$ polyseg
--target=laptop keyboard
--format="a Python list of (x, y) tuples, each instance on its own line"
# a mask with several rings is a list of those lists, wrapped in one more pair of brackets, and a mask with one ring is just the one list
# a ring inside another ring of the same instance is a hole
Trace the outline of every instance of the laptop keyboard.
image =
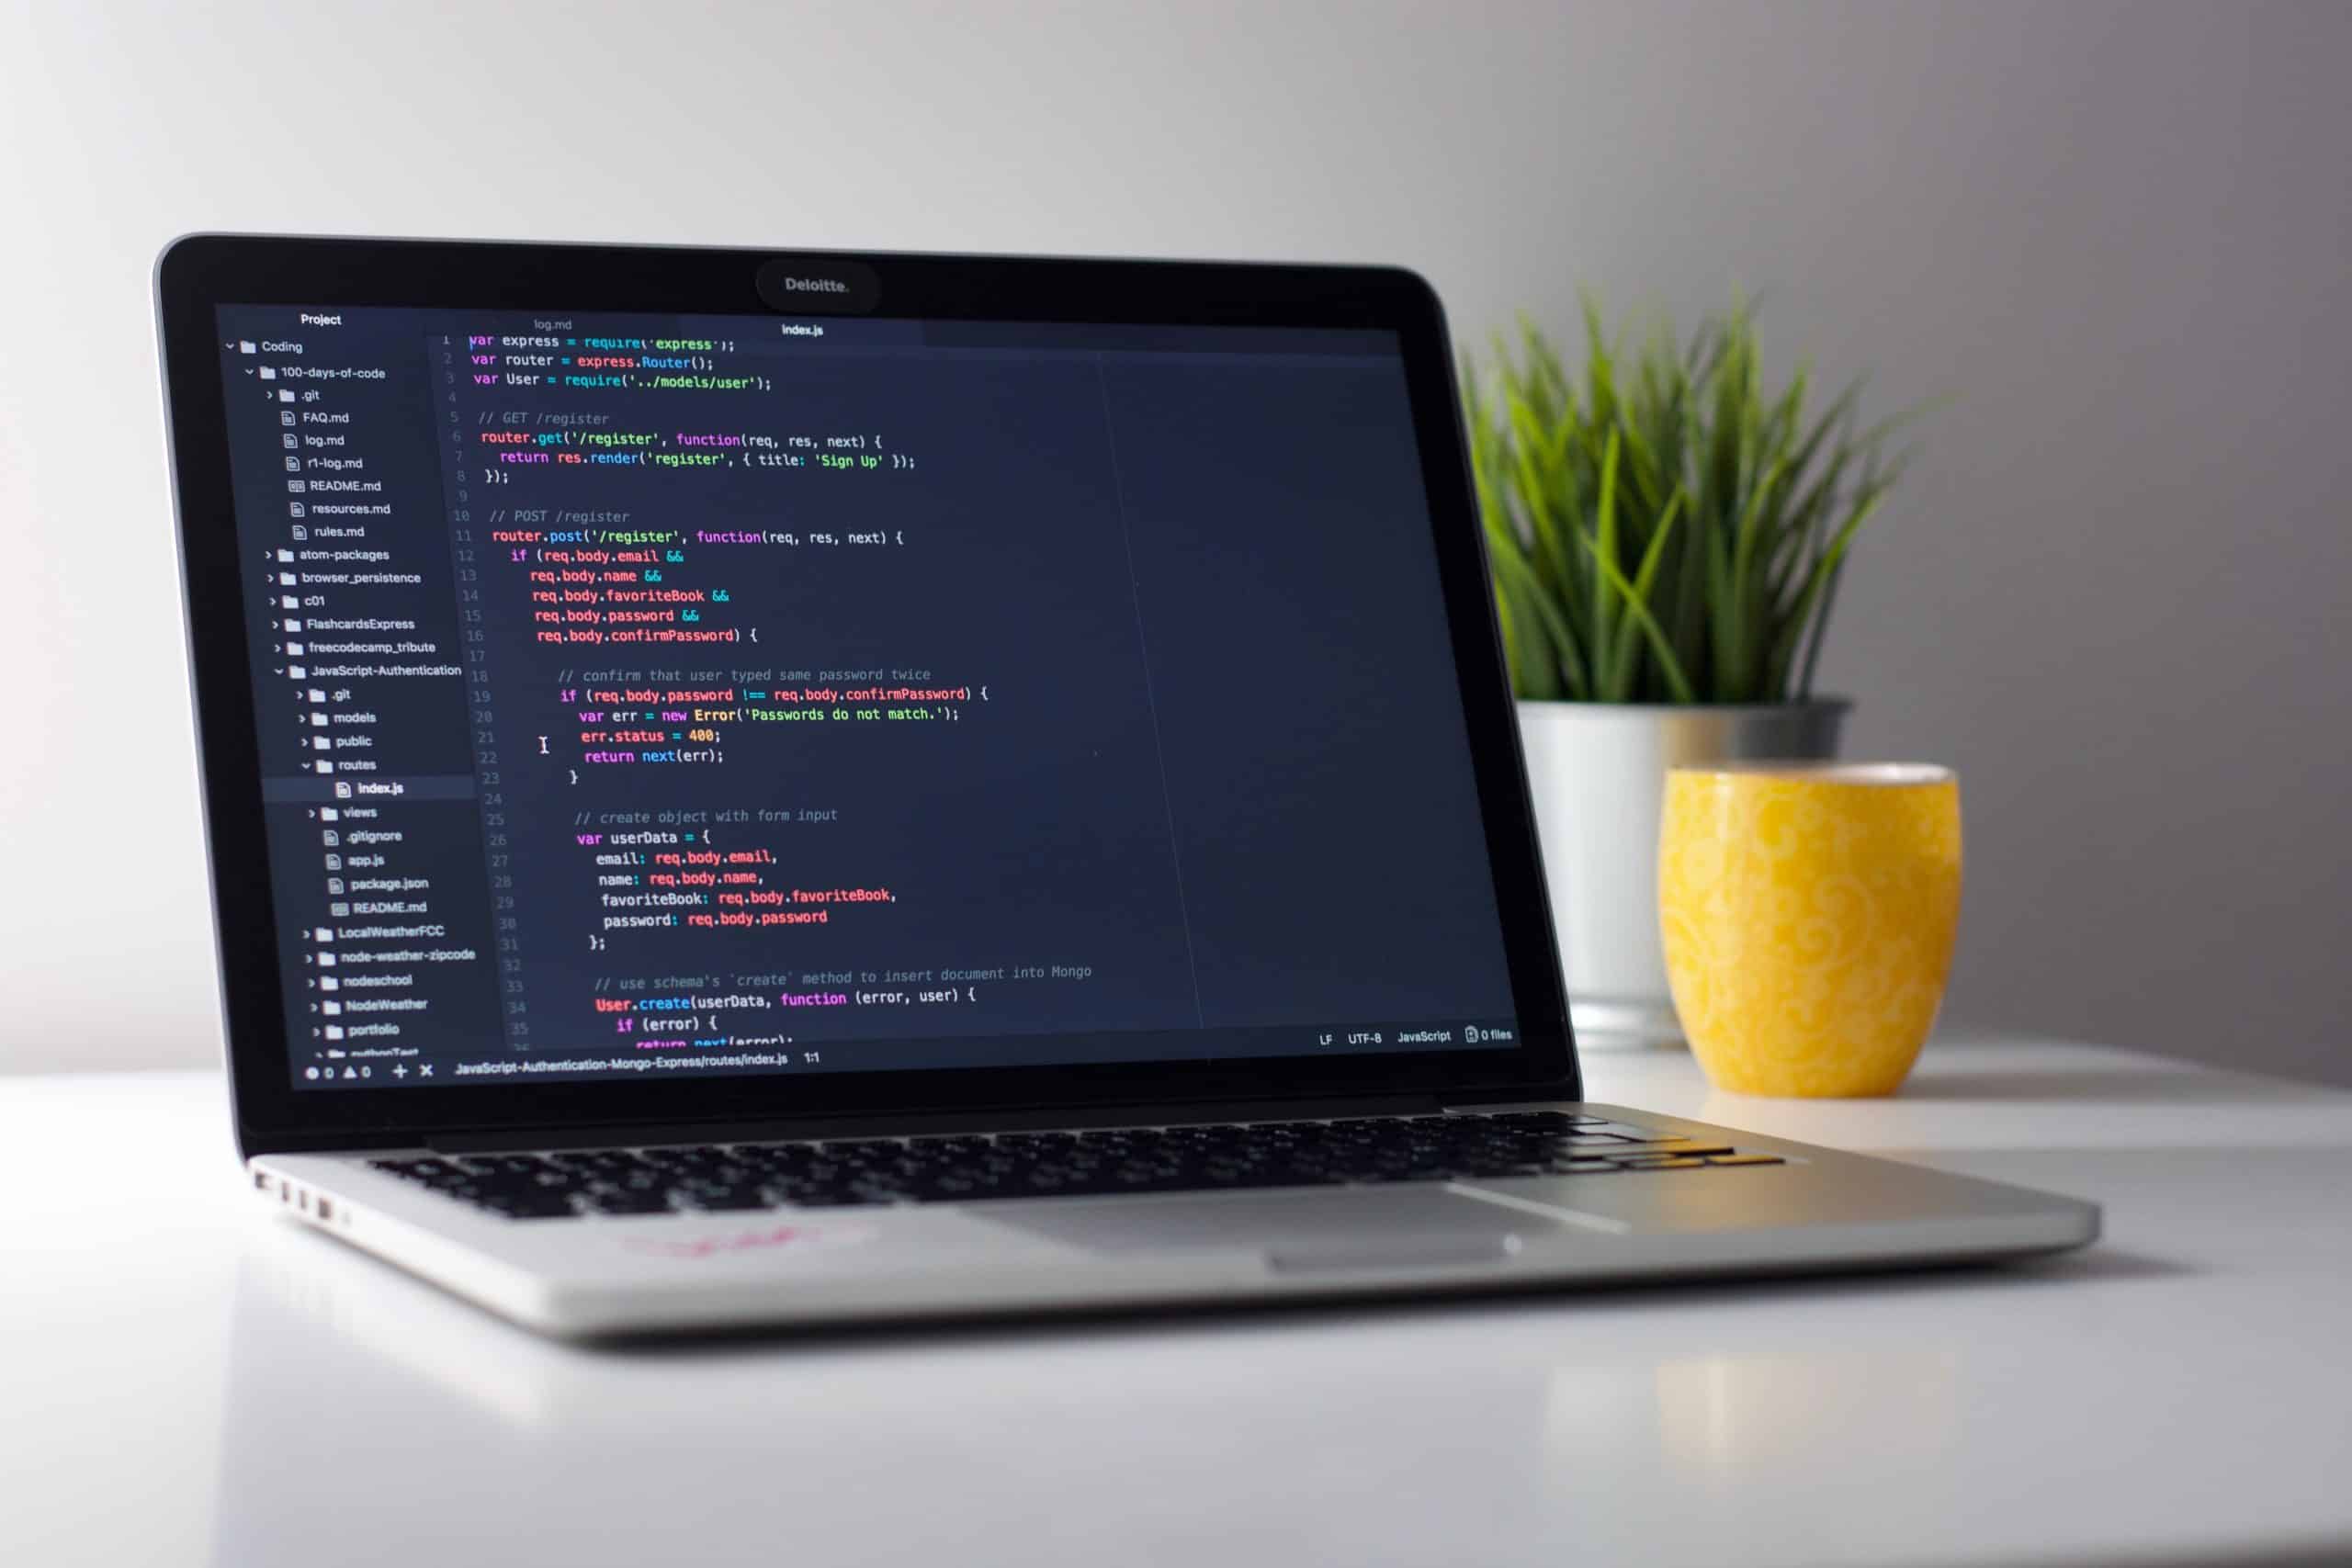
[(1781, 1164), (1780, 1157), (1586, 1115), (1555, 1111), (1511, 1112), (1090, 1130), (398, 1158), (373, 1161), (375, 1168), (499, 1214), (522, 1219), (986, 1201), (989, 1200), (1664, 1171)]

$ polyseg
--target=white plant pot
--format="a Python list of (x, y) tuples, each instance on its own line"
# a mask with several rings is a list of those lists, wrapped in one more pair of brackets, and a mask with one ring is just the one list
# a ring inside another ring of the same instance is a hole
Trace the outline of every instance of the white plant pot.
[(1581, 1048), (1634, 1048), (1681, 1043), (1665, 965), (1657, 909), (1657, 863), (1664, 776), (1671, 767), (1726, 760), (1834, 760), (1848, 700), (1824, 697), (1798, 704), (1686, 706), (1544, 702), (1518, 703), (1521, 730), (1577, 1042)]

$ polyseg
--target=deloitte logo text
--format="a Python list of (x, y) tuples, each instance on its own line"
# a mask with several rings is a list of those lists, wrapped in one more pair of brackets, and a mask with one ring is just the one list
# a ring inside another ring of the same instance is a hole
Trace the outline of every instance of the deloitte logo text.
[(814, 263), (789, 258), (775, 258), (763, 265), (754, 278), (758, 294), (772, 308), (788, 312), (843, 313), (872, 310), (879, 300), (882, 282), (870, 267), (846, 259), (829, 259)]

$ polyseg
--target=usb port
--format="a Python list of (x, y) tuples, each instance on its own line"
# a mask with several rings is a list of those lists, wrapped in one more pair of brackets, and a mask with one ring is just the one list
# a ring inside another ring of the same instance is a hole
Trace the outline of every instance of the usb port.
[(322, 1221), (327, 1221), (333, 1219), (333, 1211), (331, 1201), (322, 1196), (318, 1201), (317, 1209), (318, 1217)]

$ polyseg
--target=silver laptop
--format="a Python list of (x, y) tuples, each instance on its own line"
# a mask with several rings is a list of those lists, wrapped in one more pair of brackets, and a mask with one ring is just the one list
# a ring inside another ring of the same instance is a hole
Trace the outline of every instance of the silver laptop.
[(1466, 469), (1443, 316), (1425, 283), (1395, 269), (197, 236), (164, 253), (157, 286), (237, 1134), (261, 1201), (533, 1329), (582, 1337), (735, 1325), (1536, 1287), (1997, 1258), (2083, 1245), (2098, 1225), (2089, 1204), (1583, 1100)]

